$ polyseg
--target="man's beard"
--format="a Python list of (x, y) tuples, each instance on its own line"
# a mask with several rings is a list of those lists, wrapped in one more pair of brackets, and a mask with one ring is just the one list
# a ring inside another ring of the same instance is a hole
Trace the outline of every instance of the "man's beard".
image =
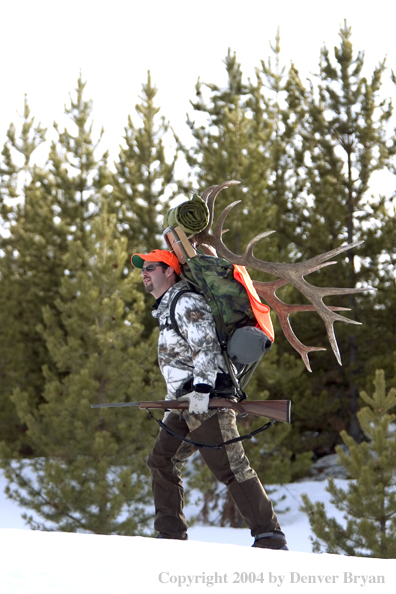
[(154, 290), (153, 284), (151, 281), (147, 283), (144, 283), (144, 286), (147, 292), (150, 293)]

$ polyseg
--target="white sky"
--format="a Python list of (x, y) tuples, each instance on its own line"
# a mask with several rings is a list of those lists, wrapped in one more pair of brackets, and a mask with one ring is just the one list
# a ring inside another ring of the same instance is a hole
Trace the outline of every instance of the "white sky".
[[(396, 69), (396, 45), (394, 41), (393, 1), (387, 0), (334, 0), (324, 3), (317, 0), (280, 0), (273, 2), (266, 0), (152, 0), (147, 2), (132, 0), (67, 0), (0, 0), (0, 53), (1, 59), (0, 148), (5, 140), (5, 133), (11, 121), (17, 124), (25, 93), (37, 122), (50, 129), (54, 120), (63, 125), (63, 109), (75, 87), (80, 70), (87, 83), (86, 97), (94, 100), (94, 119), (97, 131), (104, 125), (103, 150), (110, 148), (115, 159), (129, 113), (137, 123), (134, 108), (149, 68), (158, 91), (157, 98), (161, 111), (184, 140), (189, 136), (185, 121), (190, 99), (194, 99), (196, 78), (221, 85), (226, 80), (223, 62), (229, 46), (235, 52), (245, 74), (252, 76), (261, 59), (267, 60), (278, 26), (280, 26), (283, 60), (286, 67), (294, 60), (304, 80), (309, 73), (317, 70), (320, 49), (324, 43), (331, 49), (339, 43), (338, 31), (345, 18), (352, 28), (354, 51), (365, 50), (367, 66), (371, 69), (386, 55), (389, 68), (385, 77), (389, 82), (390, 68)], [(396, 87), (388, 82), (383, 89), (387, 96), (396, 92)]]

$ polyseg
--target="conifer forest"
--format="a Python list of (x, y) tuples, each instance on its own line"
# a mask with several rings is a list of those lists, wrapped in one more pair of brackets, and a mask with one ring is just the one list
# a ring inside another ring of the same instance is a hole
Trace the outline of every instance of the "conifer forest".
[[(396, 276), (396, 192), (377, 194), (373, 180), (381, 172), (396, 179), (396, 120), (391, 100), (381, 88), (385, 76), (396, 78), (385, 60), (363, 76), (364, 53), (354, 46), (350, 28), (340, 28), (337, 48), (318, 48), (318, 71), (308, 80), (300, 78), (297, 63), (284, 68), (279, 37), (273, 41), (271, 54), (257, 65), (255, 77), (248, 80), (232, 49), (225, 55), (226, 86), (199, 79), (191, 94), (192, 111), (182, 135), (160, 110), (155, 83), (149, 71), (133, 113), (125, 116), (125, 130), (116, 159), (110, 159), (101, 135), (94, 135), (95, 109), (81, 74), (65, 108), (69, 126), (54, 125), (57, 139), (47, 141), (48, 131), (37, 122), (25, 96), (22, 122), (10, 123), (0, 154), (0, 462), (8, 481), (7, 494), (26, 509), (26, 520), (33, 529), (128, 535), (149, 534), (152, 518), (151, 484), (145, 462), (159, 429), (144, 411), (128, 409), (90, 409), (90, 404), (164, 399), (165, 385), (157, 365), (157, 327), (151, 315), (152, 297), (144, 291), (140, 272), (130, 265), (131, 254), (164, 247), (162, 221), (173, 200), (186, 199), (228, 179), (241, 182), (218, 195), (214, 216), (233, 201), (242, 200), (228, 215), (224, 243), (239, 255), (256, 234), (271, 230), (277, 231), (257, 244), (254, 255), (269, 262), (297, 262), (359, 240), (363, 244), (336, 257), (337, 263), (310, 274), (310, 283), (325, 287), (366, 287), (366, 293), (325, 297), (325, 303), (349, 309), (344, 314), (361, 325), (335, 324), (342, 362), (340, 367), (331, 351), (322, 319), (314, 312), (295, 313), (291, 318), (294, 332), (302, 343), (327, 348), (310, 354), (312, 374), (283, 335), (277, 317), (273, 317), (276, 338), (272, 349), (264, 356), (246, 390), (250, 399), (291, 399), (292, 424), (278, 424), (255, 439), (244, 442), (247, 455), (265, 485), (287, 483), (308, 477), (312, 462), (337, 452), (352, 480), (349, 494), (342, 494), (331, 484), (336, 501), (357, 512), (348, 524), (349, 535), (327, 521), (322, 508), (315, 511), (317, 539), (327, 542), (327, 552), (350, 554), (363, 550), (374, 556), (396, 557), (396, 444), (395, 440), (396, 386)], [(242, 526), (238, 513), (198, 457), (186, 469), (190, 487), (202, 491), (201, 521), (217, 506), (219, 525)], [(288, 284), (276, 292), (286, 303), (304, 303), (304, 297)], [(260, 418), (249, 416), (240, 421), (240, 433), (248, 433), (262, 425)], [(373, 501), (379, 503), (369, 522), (362, 521), (373, 509)], [(273, 280), (262, 273), (251, 273), (256, 280)], [(305, 511), (312, 513), (312, 504), (306, 498)]]

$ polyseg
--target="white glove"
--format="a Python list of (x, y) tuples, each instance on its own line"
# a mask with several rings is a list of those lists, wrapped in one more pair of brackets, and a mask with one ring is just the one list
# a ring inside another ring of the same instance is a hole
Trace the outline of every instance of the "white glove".
[(208, 412), (208, 408), (210, 393), (203, 393), (194, 391), (179, 398), (179, 400), (185, 401), (185, 400), (189, 401), (189, 413), (196, 414), (203, 414)]

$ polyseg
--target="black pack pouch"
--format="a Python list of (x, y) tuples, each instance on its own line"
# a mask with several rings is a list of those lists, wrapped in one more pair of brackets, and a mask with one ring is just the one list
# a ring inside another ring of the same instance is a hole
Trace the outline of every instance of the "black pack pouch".
[[(228, 374), (218, 373), (217, 376), (215, 386), (210, 393), (211, 397), (224, 397), (235, 398), (236, 391), (234, 386)], [(176, 397), (177, 399), (193, 391), (193, 378), (187, 378), (179, 388), (176, 392)]]

